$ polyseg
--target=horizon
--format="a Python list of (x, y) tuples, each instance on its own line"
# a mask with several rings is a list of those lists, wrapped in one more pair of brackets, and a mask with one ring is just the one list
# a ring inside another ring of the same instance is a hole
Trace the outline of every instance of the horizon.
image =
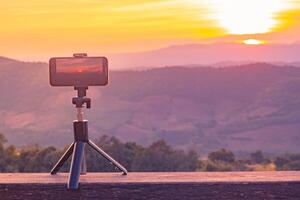
[[(179, 64), (173, 63), (170, 64), (162, 62), (162, 65), (153, 64), (155, 65), (148, 64), (144, 64), (142, 60), (143, 56), (147, 57), (149, 53), (155, 55), (160, 54), (161, 51), (167, 52), (167, 56), (163, 55), (159, 55), (158, 60), (166, 60), (170, 59), (168, 54), (179, 54), (178, 56), (180, 57), (180, 52), (185, 51), (194, 51), (193, 47), (197, 49), (207, 53), (211, 53), (213, 47), (218, 50), (222, 51), (226, 50), (229, 55), (240, 53), (240, 58), (243, 53), (236, 49), (232, 49), (232, 46), (245, 50), (247, 54), (247, 49), (257, 49), (267, 47), (271, 47), (267, 50), (272, 51), (276, 46), (283, 52), (290, 48), (293, 52), (296, 46), (300, 51), (300, 43), (284, 44), (248, 44), (232, 42), (218, 42), (214, 43), (208, 44), (202, 43), (195, 43), (176, 45), (171, 45), (163, 48), (153, 49), (148, 51), (130, 52), (125, 52), (113, 54), (103, 54), (100, 56), (106, 56), (110, 58), (109, 63), (117, 64), (117, 66), (112, 66), (109, 64), (112, 70), (141, 70), (154, 68), (161, 67), (184, 66), (195, 66), (220, 67), (229, 65), (259, 63), (268, 63), (277, 65), (288, 64), (298, 64), (299, 60), (297, 55), (288, 60), (284, 58), (278, 60), (275, 55), (273, 60), (273, 58), (264, 59), (266, 58), (254, 59), (240, 59), (236, 60), (229, 57), (225, 59), (220, 59), (216, 56), (212, 61), (197, 61), (189, 63), (186, 60), (181, 62), (179, 58), (175, 58), (179, 60)], [(34, 60), (21, 58), (3, 55), (0, 56), (5, 59), (9, 59), (22, 62), (30, 62), (37, 63), (39, 62), (47, 64), (52, 55), (44, 59)], [(126, 62), (126, 61), (137, 57), (139, 60), (139, 62), (132, 64)], [(262, 53), (269, 54), (265, 48)], [(194, 57), (199, 53), (191, 52)], [(68, 55), (63, 55), (68, 57), (72, 56), (72, 54)], [(97, 54), (93, 55), (89, 54), (89, 56), (98, 56)], [(125, 60), (124, 67), (121, 63)], [(205, 47), (210, 48), (206, 51)], [(130, 58), (125, 58), (128, 56)]]
[(50, 55), (57, 56), (70, 56), (74, 52), (88, 52), (93, 55), (111, 55), (154, 51), (176, 45), (199, 44), (230, 43), (253, 46), (273, 44), (293, 44), (299, 42), (300, 24), (297, 19), (300, 12), (300, 1), (268, 0), (261, 1), (257, 0), (247, 1), (229, 0), (223, 1), (219, 0), (207, 1), (209, 0), (194, 1), (190, 0), (183, 2), (176, 0), (165, 0), (161, 1), (153, 0), (134, 1), (130, 0), (115, 0), (108, 2), (96, 2), (92, 0), (78, 1), (60, 0), (37, 2), (33, 0), (25, 1), (17, 0), (13, 2), (2, 2), (3, 11), (0, 15), (1, 18), (6, 19), (6, 25), (0, 29), (0, 55), (27, 61), (46, 61)]

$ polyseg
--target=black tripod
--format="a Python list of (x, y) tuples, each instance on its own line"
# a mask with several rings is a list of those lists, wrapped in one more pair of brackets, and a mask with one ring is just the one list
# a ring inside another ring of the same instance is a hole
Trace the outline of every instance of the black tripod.
[(85, 162), (84, 149), (86, 143), (118, 169), (123, 172), (123, 175), (127, 175), (127, 170), (120, 164), (112, 158), (100, 148), (90, 140), (88, 138), (88, 121), (83, 119), (83, 114), (82, 109), (84, 104), (86, 104), (86, 108), (91, 108), (91, 99), (86, 97), (86, 91), (89, 87), (74, 87), (78, 91), (78, 95), (72, 99), (72, 103), (76, 106), (77, 110), (77, 120), (73, 120), (74, 134), (74, 141), (69, 147), (51, 171), (52, 175), (57, 173), (62, 165), (64, 164), (69, 157), (73, 154), (70, 169), (68, 184), (68, 189), (77, 189), (78, 187), (80, 174), (86, 174), (86, 166)]

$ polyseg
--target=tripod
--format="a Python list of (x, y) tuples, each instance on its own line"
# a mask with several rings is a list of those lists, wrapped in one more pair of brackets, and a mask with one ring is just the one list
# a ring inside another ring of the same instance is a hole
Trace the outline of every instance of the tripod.
[(73, 120), (74, 136), (74, 141), (65, 152), (51, 171), (51, 175), (56, 174), (70, 156), (72, 155), (72, 159), (70, 169), (68, 184), (68, 189), (78, 189), (79, 181), (80, 174), (86, 174), (86, 163), (84, 154), (84, 150), (85, 144), (91, 147), (113, 165), (118, 169), (123, 172), (123, 175), (127, 175), (127, 170), (120, 164), (112, 158), (105, 152), (94, 143), (88, 139), (88, 121), (83, 119), (83, 114), (82, 109), (85, 103), (88, 110), (91, 106), (91, 99), (86, 97), (86, 91), (89, 87), (75, 87), (75, 90), (77, 90), (78, 95), (72, 99), (72, 103), (74, 104), (77, 109), (77, 120)]

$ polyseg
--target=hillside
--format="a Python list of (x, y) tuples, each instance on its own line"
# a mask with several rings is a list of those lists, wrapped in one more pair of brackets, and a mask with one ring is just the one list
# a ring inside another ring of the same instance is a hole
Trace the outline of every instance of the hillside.
[[(108, 87), (102, 88), (92, 87), (87, 93), (92, 99), (92, 109), (85, 112), (89, 120), (90, 134), (92, 138), (96, 138), (103, 134), (113, 135), (125, 141), (134, 141), (146, 145), (158, 139), (165, 139), (171, 144), (183, 149), (195, 149), (203, 153), (222, 147), (228, 148), (238, 152), (247, 152), (259, 149), (270, 153), (299, 152), (300, 135), (298, 133), (300, 129), (300, 95), (297, 90), (300, 86), (300, 68), (286, 66), (278, 67), (267, 64), (251, 64), (241, 66), (222, 68), (213, 68), (195, 67), (191, 68), (179, 67), (160, 68), (143, 71), (114, 71), (110, 73), (110, 83)], [(70, 102), (75, 93), (72, 88), (53, 88), (48, 85), (48, 65), (43, 63), (28, 63), (2, 58), (0, 58), (0, 88), (2, 92), (0, 106), (0, 111), (2, 118), (0, 125), (0, 132), (4, 132), (10, 143), (21, 145), (38, 143), (44, 145), (56, 145), (60, 146), (70, 143), (73, 137), (72, 130), (72, 121), (75, 117), (75, 110)]]

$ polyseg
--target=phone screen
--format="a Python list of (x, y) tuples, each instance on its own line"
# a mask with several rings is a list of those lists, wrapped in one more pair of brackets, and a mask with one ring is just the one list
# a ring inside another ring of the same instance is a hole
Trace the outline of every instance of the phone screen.
[(71, 59), (65, 58), (61, 58), (56, 60), (56, 72), (59, 73), (71, 74), (82, 73), (102, 73), (104, 65), (103, 60), (102, 58), (92, 58), (94, 59), (86, 58), (75, 58)]

